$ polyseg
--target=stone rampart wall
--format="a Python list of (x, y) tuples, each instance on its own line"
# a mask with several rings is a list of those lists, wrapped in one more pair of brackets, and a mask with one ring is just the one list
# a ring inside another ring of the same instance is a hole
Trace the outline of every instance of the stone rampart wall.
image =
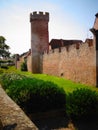
[(21, 65), (24, 61), (24, 57), (20, 57), (18, 61), (17, 62), (17, 69), (20, 69), (21, 67)]
[[(60, 48), (48, 51), (50, 52), (48, 53), (44, 53), (42, 58), (40, 59), (41, 61), (41, 72), (46, 74), (58, 76), (63, 77), (67, 79), (73, 80), (73, 81), (85, 84), (96, 86), (96, 56), (95, 41), (92, 42), (94, 43), (87, 43), (76, 44)], [(32, 72), (31, 59), (31, 55), (29, 55), (27, 59), (27, 61), (28, 71)], [(21, 64), (24, 60), (23, 59), (25, 58), (21, 57), (19, 61), (17, 63), (17, 68), (19, 69)]]
[(32, 68), (31, 61), (31, 55), (29, 55), (27, 59), (27, 68), (29, 72), (32, 72), (31, 66)]
[(72, 45), (68, 47), (64, 47), (60, 49), (56, 49), (55, 48), (54, 53), (52, 49), (47, 55), (47, 53), (43, 55), (43, 73), (58, 76), (63, 77), (67, 79), (74, 80), (72, 81), (83, 83), (83, 84), (94, 85), (95, 87), (96, 83), (96, 57), (95, 44), (81, 43), (83, 44), (76, 45)]

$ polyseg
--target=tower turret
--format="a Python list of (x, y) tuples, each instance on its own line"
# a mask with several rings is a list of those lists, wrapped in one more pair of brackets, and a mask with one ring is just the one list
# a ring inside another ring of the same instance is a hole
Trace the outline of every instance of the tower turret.
[(41, 12), (37, 13), (38, 12), (34, 12), (30, 14), (31, 30), (31, 56), (32, 72), (35, 73), (41, 73), (42, 71), (42, 56), (43, 52), (48, 51), (49, 47), (49, 40), (48, 27), (49, 17), (49, 13), (45, 12), (46, 13)]

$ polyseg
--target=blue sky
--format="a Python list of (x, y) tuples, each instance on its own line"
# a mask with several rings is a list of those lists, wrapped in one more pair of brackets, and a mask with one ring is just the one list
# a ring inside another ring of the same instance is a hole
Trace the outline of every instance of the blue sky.
[(10, 48), (11, 53), (17, 53), (21, 54), (26, 51), (28, 51), (31, 45), (30, 40), (30, 27), (29, 16), (31, 12), (36, 11), (50, 12), (49, 31), (49, 40), (53, 39), (51, 38), (62, 39), (79, 39), (85, 41), (86, 38), (90, 38), (93, 36), (92, 35), (89, 30), (89, 29), (93, 27), (94, 22), (95, 18), (95, 15), (98, 11), (98, 0), (0, 0), (0, 35), (4, 36), (7, 40), (6, 43), (10, 46), (11, 50)]

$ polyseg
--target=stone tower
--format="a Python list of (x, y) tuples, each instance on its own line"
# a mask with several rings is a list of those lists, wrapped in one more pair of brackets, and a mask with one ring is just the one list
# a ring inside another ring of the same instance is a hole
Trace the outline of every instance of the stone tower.
[(42, 65), (43, 67), (42, 62), (43, 58), (42, 56), (44, 52), (48, 52), (49, 48), (49, 40), (48, 27), (49, 17), (49, 13), (45, 12), (46, 13), (41, 12), (37, 13), (38, 12), (34, 12), (30, 14), (31, 30), (31, 62), (32, 70), (30, 70), (34, 73), (42, 73), (43, 68)]

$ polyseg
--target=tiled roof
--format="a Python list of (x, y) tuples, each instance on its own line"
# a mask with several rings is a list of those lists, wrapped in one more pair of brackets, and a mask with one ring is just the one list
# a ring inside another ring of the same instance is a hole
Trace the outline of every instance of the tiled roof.
[(93, 26), (94, 27), (89, 30), (94, 34), (98, 33), (98, 13), (96, 13), (95, 17), (96, 15), (95, 21)]
[(98, 14), (96, 14), (96, 17), (93, 28), (96, 30), (98, 30)]
[(56, 39), (52, 39), (49, 44), (51, 47), (53, 49), (66, 46), (79, 43), (82, 43), (82, 40), (70, 40)]
[(22, 57), (25, 56), (23, 57), (28, 57), (31, 53), (31, 49), (28, 50), (30, 51), (25, 52), (19, 56)]
[(95, 16), (98, 17), (98, 13), (97, 12)]

